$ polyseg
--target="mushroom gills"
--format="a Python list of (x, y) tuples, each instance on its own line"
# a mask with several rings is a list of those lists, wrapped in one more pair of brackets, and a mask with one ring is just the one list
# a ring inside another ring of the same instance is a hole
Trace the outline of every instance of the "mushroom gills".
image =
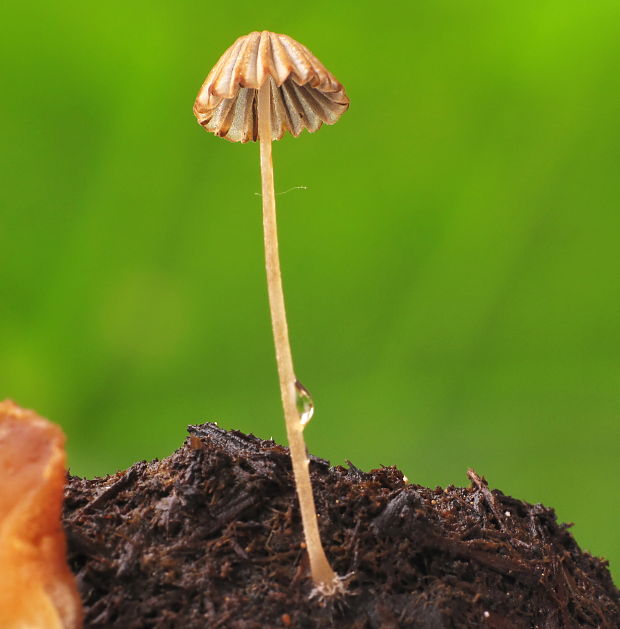
[[(299, 85), (289, 77), (279, 88), (272, 77), (268, 77), (271, 97), (271, 114), (272, 140), (280, 140), (287, 131), (297, 137), (305, 127), (310, 132), (316, 132), (323, 123), (330, 125), (336, 122), (347, 106), (331, 99), (308, 84)], [(254, 89), (240, 87), (234, 98), (221, 100), (211, 113), (200, 122), (205, 129), (230, 141), (243, 143), (259, 140), (257, 113), (258, 92)]]

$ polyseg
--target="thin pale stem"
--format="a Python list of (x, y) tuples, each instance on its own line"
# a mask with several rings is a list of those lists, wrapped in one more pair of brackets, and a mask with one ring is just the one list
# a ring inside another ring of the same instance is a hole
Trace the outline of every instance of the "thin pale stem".
[(313, 582), (319, 592), (327, 594), (334, 592), (338, 580), (325, 555), (320, 538), (314, 500), (309, 473), (309, 462), (303, 435), (303, 429), (296, 403), (295, 377), (289, 339), (281, 277), (279, 257), (272, 158), (271, 99), (271, 82), (268, 78), (258, 92), (258, 121), (260, 146), (264, 239), (268, 290), (280, 387), (293, 470)]

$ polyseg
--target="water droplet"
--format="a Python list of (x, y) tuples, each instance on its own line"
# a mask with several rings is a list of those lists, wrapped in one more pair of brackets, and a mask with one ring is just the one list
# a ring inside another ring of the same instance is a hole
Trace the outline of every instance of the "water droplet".
[(302, 426), (305, 427), (313, 417), (314, 411), (314, 404), (311, 396), (309, 392), (298, 379), (295, 381), (296, 397), (296, 404)]

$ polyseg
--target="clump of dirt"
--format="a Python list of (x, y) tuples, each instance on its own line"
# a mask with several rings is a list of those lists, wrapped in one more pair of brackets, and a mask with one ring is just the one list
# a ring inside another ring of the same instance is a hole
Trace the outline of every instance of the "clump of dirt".
[(426, 629), (486, 627), (496, 629), (595, 627), (613, 629), (620, 627), (620, 593), (613, 584), (605, 562), (581, 551), (565, 525), (559, 525), (552, 509), (516, 500), (488, 487), (486, 481), (470, 470), (471, 487), (430, 489), (406, 483), (400, 471), (390, 467), (365, 473), (355, 467), (332, 467), (324, 460), (311, 458), (311, 472), (325, 551), (338, 575), (347, 575), (346, 596), (325, 602), (313, 597), (287, 448), (208, 423), (188, 428), (190, 435), (181, 448), (165, 460), (137, 463), (125, 472), (92, 480), (70, 477), (66, 488), (64, 523), (68, 538), (70, 565), (75, 572), (84, 604), (87, 627), (253, 629), (278, 627), (376, 629), (408, 627)]

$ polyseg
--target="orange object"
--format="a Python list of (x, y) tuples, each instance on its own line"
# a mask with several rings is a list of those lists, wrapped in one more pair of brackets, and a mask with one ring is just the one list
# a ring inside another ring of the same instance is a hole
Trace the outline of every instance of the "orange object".
[(66, 474), (65, 438), (60, 428), (30, 411), (22, 409), (10, 401), (0, 402), (0, 628), (5, 629), (79, 629), (82, 625), (82, 606), (74, 577), (67, 564), (65, 535), (61, 523), (61, 512)]

